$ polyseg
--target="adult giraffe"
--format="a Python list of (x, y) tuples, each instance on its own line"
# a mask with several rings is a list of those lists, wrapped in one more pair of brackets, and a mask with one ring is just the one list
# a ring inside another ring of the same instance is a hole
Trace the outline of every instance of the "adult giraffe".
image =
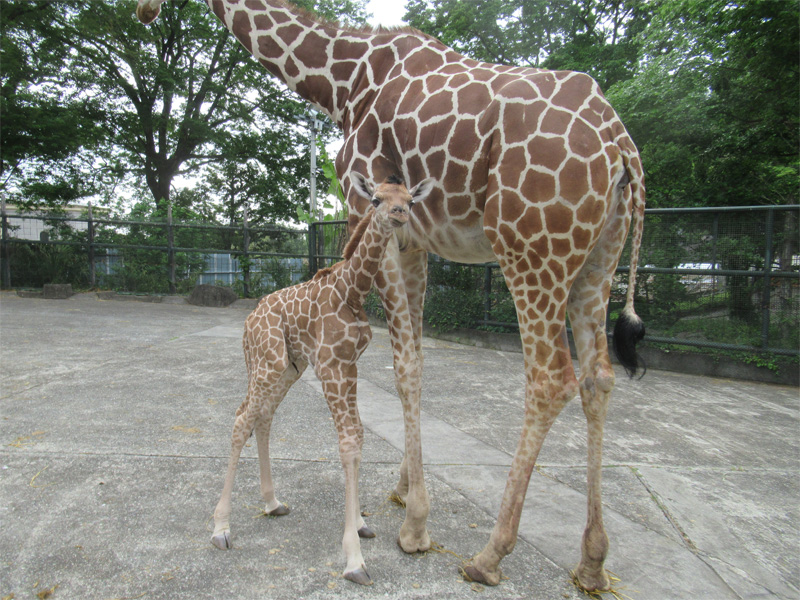
[[(375, 282), (384, 304), (393, 347), (395, 377), (405, 419), (405, 451), (397, 491), (407, 504), (398, 542), (405, 552), (425, 551), (431, 546), (426, 524), (430, 504), (424, 484), (419, 424), (420, 412), (422, 313), (429, 251), (455, 261), (475, 264), (497, 259), (516, 305), (523, 347), (526, 376), (525, 420), (491, 540), (466, 569), (470, 578), (493, 585), (500, 581), (499, 561), (513, 550), (528, 482), (545, 435), (566, 402), (579, 391), (588, 426), (588, 519), (582, 542), (582, 558), (574, 573), (585, 590), (606, 590), (610, 584), (603, 565), (609, 547), (601, 512), (601, 447), (606, 410), (614, 379), (605, 333), (606, 310), (612, 278), (634, 215), (633, 239), (626, 305), (616, 326), (614, 340), (622, 363), (632, 375), (637, 367), (633, 345), (643, 336), (643, 326), (633, 309), (634, 280), (641, 238), (644, 195), (643, 169), (636, 148), (595, 82), (585, 74), (493, 65), (469, 59), (414, 29), (354, 29), (326, 22), (281, 0), (207, 0), (211, 9), (240, 42), (270, 72), (327, 114), (343, 130), (345, 142), (335, 162), (339, 177), (344, 183), (353, 227), (370, 206), (350, 185), (352, 171), (378, 182), (395, 173), (412, 182), (432, 177), (439, 183), (423, 205), (414, 206), (408, 226), (390, 242)], [(155, 20), (163, 0), (139, 0), (137, 15), (144, 24)], [(565, 320), (568, 312), (579, 359), (580, 379), (576, 379), (566, 339)]]

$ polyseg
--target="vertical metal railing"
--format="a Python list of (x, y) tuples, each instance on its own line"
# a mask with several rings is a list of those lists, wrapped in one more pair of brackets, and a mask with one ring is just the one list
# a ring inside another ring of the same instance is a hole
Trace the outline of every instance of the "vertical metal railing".
[(94, 229), (93, 212), (91, 203), (89, 203), (87, 212), (88, 216), (87, 225), (87, 240), (88, 248), (87, 248), (89, 272), (89, 287), (93, 289), (96, 287), (96, 276), (95, 253), (94, 239), (95, 235)]
[(251, 266), (249, 254), (250, 240), (250, 233), (248, 223), (248, 206), (246, 202), (243, 208), (242, 232), (243, 240), (243, 250), (240, 262), (242, 268), (243, 284), (243, 294), (244, 298), (250, 298), (250, 284)]
[(8, 289), (11, 287), (10, 268), (9, 242), (8, 229), (8, 224), (5, 199), (1, 199), (0, 202), (1, 239), (0, 244), (0, 259), (2, 263), (0, 278), (0, 283), (3, 289)]
[(166, 225), (167, 235), (167, 245), (168, 249), (167, 253), (168, 259), (168, 269), (169, 293), (173, 295), (177, 293), (176, 276), (176, 263), (173, 222), (172, 203), (169, 201), (167, 212), (167, 221)]
[(769, 338), (771, 295), (770, 293), (772, 280), (771, 276), (773, 257), (773, 241), (775, 217), (775, 211), (773, 207), (770, 207), (767, 212), (765, 238), (765, 248), (762, 295), (761, 318), (761, 347), (765, 349), (769, 347)]

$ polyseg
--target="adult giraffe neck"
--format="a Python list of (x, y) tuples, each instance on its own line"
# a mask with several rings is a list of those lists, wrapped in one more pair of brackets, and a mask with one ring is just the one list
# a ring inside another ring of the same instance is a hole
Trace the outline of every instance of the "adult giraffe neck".
[(397, 50), (393, 40), (400, 34), (395, 32), (375, 32), (344, 27), (324, 20), (281, 0), (249, 0), (234, 3), (229, 0), (207, 0), (211, 9), (244, 47), (271, 73), (280, 79), (291, 89), (318, 107), (343, 128), (361, 101), (367, 100), (370, 90), (376, 87), (396, 62)]

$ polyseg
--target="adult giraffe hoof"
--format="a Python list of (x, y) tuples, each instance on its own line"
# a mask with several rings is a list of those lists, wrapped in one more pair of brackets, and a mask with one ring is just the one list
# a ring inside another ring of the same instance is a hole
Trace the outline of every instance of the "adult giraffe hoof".
[(211, 541), (214, 546), (222, 550), (226, 550), (232, 548), (232, 543), (231, 534), (229, 530), (227, 530), (220, 533), (215, 533), (212, 537)]
[(588, 593), (601, 592), (608, 592), (611, 588), (611, 582), (604, 568), (594, 569), (585, 568), (579, 565), (577, 569), (571, 573), (575, 582), (579, 588)]
[(358, 536), (361, 538), (372, 538), (376, 537), (376, 533), (372, 530), (366, 525), (365, 525), (358, 529)]
[(474, 565), (468, 565), (459, 569), (465, 580), (469, 582), (477, 582), (485, 585), (494, 586), (498, 585), (500, 581), (501, 573), (499, 569), (492, 571), (480, 569)]
[(343, 577), (348, 580), (354, 582), (358, 584), (367, 586), (373, 584), (373, 582), (366, 570), (362, 567), (352, 571), (343, 573)]
[(276, 508), (269, 511), (265, 511), (265, 515), (274, 517), (287, 515), (292, 511), (289, 507), (283, 504), (279, 504)]
[(426, 529), (423, 530), (422, 534), (417, 536), (411, 535), (405, 535), (401, 527), (401, 531), (397, 541), (398, 545), (405, 553), (412, 554), (416, 552), (427, 552), (431, 547), (431, 543), (430, 538)]

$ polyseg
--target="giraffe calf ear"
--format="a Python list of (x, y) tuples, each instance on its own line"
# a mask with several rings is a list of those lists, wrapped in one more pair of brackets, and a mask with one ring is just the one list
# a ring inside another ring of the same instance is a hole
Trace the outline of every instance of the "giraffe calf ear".
[(360, 173), (356, 172), (351, 172), (351, 182), (356, 192), (367, 199), (372, 200), (374, 192), (374, 186), (369, 180)]
[(435, 182), (433, 178), (426, 178), (411, 189), (409, 192), (412, 197), (412, 202), (418, 202), (426, 199), (432, 190), (433, 190)]

